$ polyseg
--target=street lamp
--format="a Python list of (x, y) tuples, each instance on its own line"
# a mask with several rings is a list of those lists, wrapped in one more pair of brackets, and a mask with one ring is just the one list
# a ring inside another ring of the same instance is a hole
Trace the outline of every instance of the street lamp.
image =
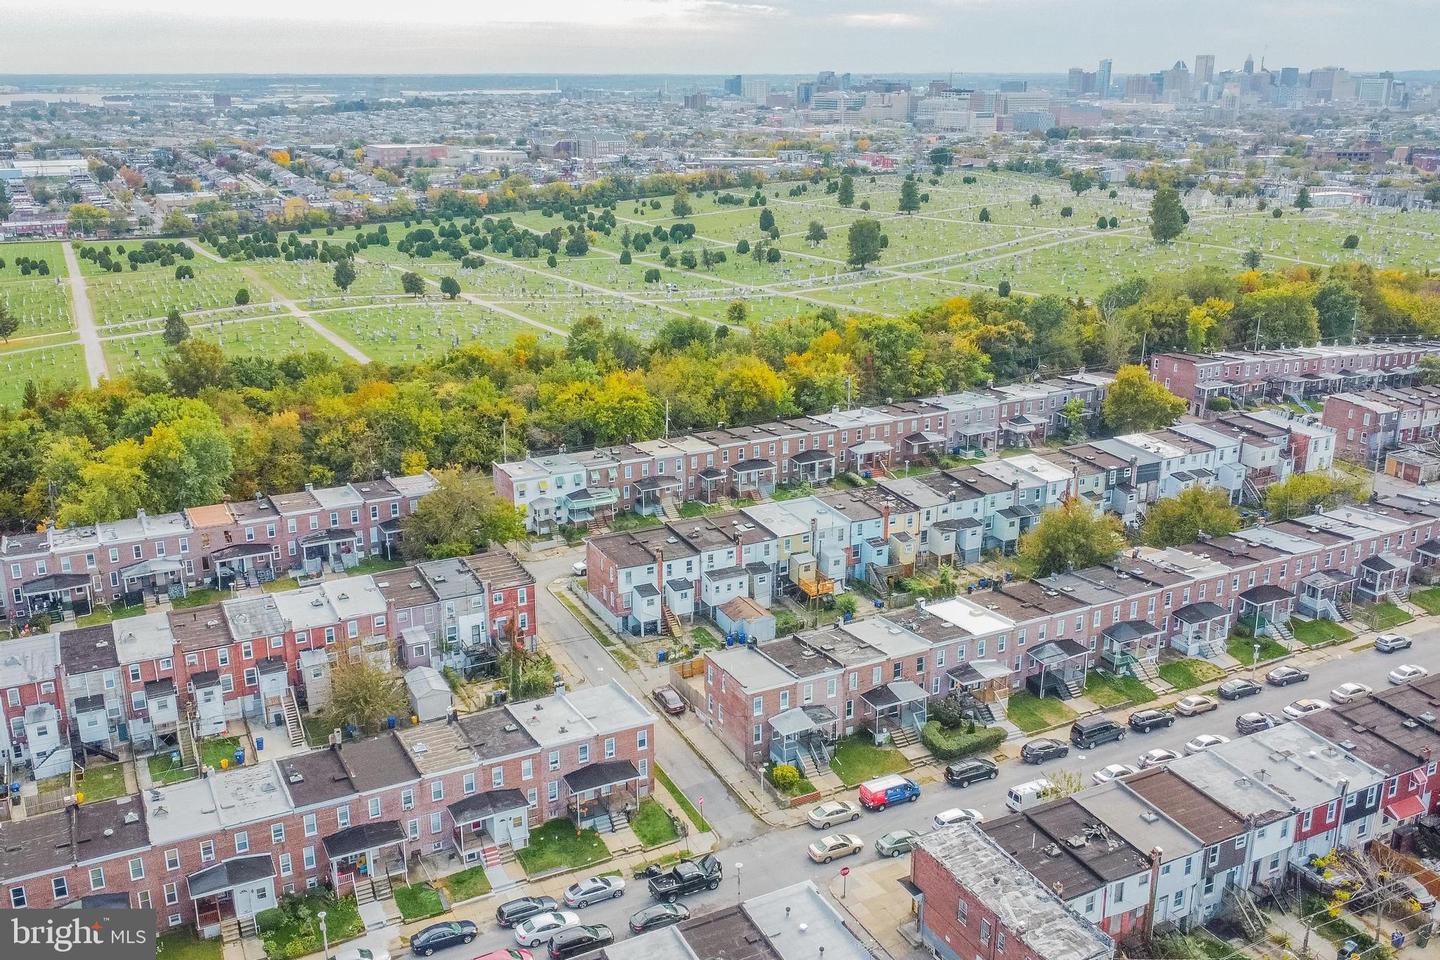
[(317, 912), (316, 916), (318, 920), (322, 936), (323, 951), (322, 954), (322, 960), (329, 960), (328, 955), (328, 931), (326, 923), (327, 912), (322, 910)]
[(1258, 669), (1258, 660), (1261, 648), (1261, 645), (1258, 639), (1252, 644), (1252, 680)]
[(739, 896), (741, 892), (741, 872), (743, 867), (743, 863), (737, 861), (734, 866), (737, 883), (737, 896)]

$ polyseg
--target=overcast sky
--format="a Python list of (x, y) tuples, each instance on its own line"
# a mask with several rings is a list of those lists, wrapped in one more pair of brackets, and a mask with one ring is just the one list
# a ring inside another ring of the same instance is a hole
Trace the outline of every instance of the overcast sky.
[(1434, 68), (1440, 65), (1436, 23), (1440, 0), (897, 0), (878, 4), (869, 0), (547, 0), (536, 3), (489, 0), (242, 0), (221, 6), (174, 0), (0, 0), (0, 73), (649, 73), (799, 73), (825, 69), (857, 72), (1057, 72), (1110, 56), (1116, 74), (1157, 70), (1200, 53), (1216, 53), (1218, 68), (1238, 67), (1248, 52), (1271, 66), (1340, 64), (1353, 70)]

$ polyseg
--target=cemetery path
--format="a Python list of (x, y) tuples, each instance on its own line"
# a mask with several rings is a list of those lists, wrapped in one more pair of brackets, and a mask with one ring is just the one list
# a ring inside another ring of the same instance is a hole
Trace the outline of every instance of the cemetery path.
[(256, 287), (266, 291), (293, 316), (355, 361), (363, 364), (370, 363), (370, 357), (357, 347), (328, 327), (317, 321), (294, 301), (272, 284), (257, 271), (247, 267), (242, 269), (242, 273), (252, 281)]
[(213, 262), (223, 263), (227, 262), (221, 257), (192, 240), (187, 239), (183, 242), (192, 249), (199, 255)]
[[(564, 339), (569, 336), (568, 331), (545, 323), (502, 306), (492, 301), (462, 291), (458, 298), (464, 302), (479, 306), (520, 322), (540, 329)], [(403, 272), (403, 268), (393, 264), (367, 261), (357, 256), (356, 261), (386, 268), (391, 270)], [(421, 274), (422, 278), (428, 286), (439, 287), (439, 281), (429, 276)]]
[(84, 353), (86, 366), (91, 387), (97, 386), (102, 378), (109, 375), (108, 366), (92, 311), (87, 285), (71, 243), (66, 241), (63, 247), (72, 299), (72, 308), (76, 328)]

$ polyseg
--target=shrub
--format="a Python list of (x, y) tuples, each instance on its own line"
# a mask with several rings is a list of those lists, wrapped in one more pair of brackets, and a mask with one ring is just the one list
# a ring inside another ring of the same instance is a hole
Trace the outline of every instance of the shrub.
[(935, 720), (929, 720), (923, 728), (921, 738), (924, 745), (939, 759), (947, 761), (953, 760), (998, 747), (1006, 738), (1006, 732), (1000, 727), (973, 727), (947, 728)]
[(929, 714), (929, 719), (936, 721), (943, 727), (953, 729), (968, 727), (968, 732), (973, 732), (974, 726), (973, 720), (965, 715), (963, 706), (958, 698), (954, 696), (948, 696), (930, 705)]
[(798, 771), (792, 764), (777, 764), (768, 771), (772, 784), (782, 791), (787, 791), (792, 789), (799, 783), (800, 775)]
[(1233, 409), (1233, 402), (1229, 397), (1217, 396), (1210, 399), (1207, 403), (1207, 410), (1218, 412), (1224, 412)]

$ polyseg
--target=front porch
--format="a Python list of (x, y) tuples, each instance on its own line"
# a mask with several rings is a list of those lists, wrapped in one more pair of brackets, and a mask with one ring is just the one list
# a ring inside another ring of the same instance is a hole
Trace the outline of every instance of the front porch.
[(1363, 559), (1359, 565), (1358, 578), (1354, 594), (1356, 601), (1362, 603), (1376, 603), (1389, 599), (1398, 598), (1402, 600), (1408, 598), (1410, 580), (1414, 564), (1409, 560), (1392, 553), (1382, 553)]
[(196, 917), (196, 926), (203, 938), (219, 937), (222, 923), (230, 919), (245, 921), (276, 905), (274, 884), (276, 871), (270, 854), (235, 857), (186, 877), (187, 887)]
[(1239, 594), (1239, 621), (1250, 627), (1255, 636), (1272, 636), (1287, 642), (1293, 641), (1294, 637), (1288, 626), (1296, 601), (1295, 595), (1284, 588), (1271, 584), (1251, 588)]
[(827, 483), (834, 478), (836, 471), (836, 457), (831, 453), (817, 449), (799, 452), (790, 458), (794, 480), (817, 485)]
[(1013, 447), (1032, 447), (1045, 440), (1047, 421), (1021, 413), (1004, 424), (1003, 435), (1005, 445)]
[(593, 763), (565, 775), (564, 780), (568, 796), (566, 804), (572, 820), (578, 827), (594, 829), (598, 832), (614, 832), (617, 828), (616, 820), (620, 818), (622, 826), (638, 807), (639, 800), (648, 793), (648, 784), (644, 782), (634, 763), (628, 760), (616, 760)]
[(613, 519), (620, 495), (614, 490), (606, 489), (592, 490), (583, 488), (578, 490), (560, 495), (559, 502), (566, 520), (572, 524), (586, 524), (597, 522), (603, 523)]
[(874, 473), (884, 473), (888, 471), (892, 451), (889, 444), (878, 440), (871, 440), (854, 445), (849, 450), (852, 470), (867, 477)]
[(681, 482), (678, 478), (670, 476), (643, 477), (635, 483), (636, 495), (634, 509), (639, 516), (664, 516), (663, 504), (666, 499), (678, 499), (681, 495)]
[(216, 588), (226, 590), (235, 582), (253, 586), (265, 579), (273, 580), (272, 547), (267, 543), (247, 543), (227, 546), (209, 554), (208, 563), (212, 570)]
[(770, 719), (769, 724), (771, 731), (769, 755), (773, 762), (791, 764), (804, 771), (811, 765), (821, 769), (827, 768), (838, 735), (836, 715), (827, 706), (812, 704), (787, 710)]
[(322, 842), (329, 862), (332, 887), (337, 895), (357, 891), (363, 882), (388, 883), (390, 877), (406, 877), (408, 852), (406, 835), (398, 821), (376, 821), (350, 827), (325, 837)]
[(1297, 613), (1312, 619), (1324, 619), (1334, 621), (1344, 621), (1347, 617), (1357, 578), (1344, 570), (1324, 570), (1310, 574), (1301, 580), (1301, 590), (1297, 603)]
[(960, 701), (963, 709), (972, 719), (988, 725), (1005, 716), (1007, 704), (1012, 685), (1012, 670), (1008, 665), (994, 660), (983, 660), (964, 663), (951, 667), (945, 674), (950, 684), (950, 693)]
[(732, 495), (738, 498), (746, 498), (758, 500), (768, 499), (773, 493), (776, 483), (776, 467), (771, 461), (760, 459), (750, 459), (730, 466)]
[(49, 616), (52, 621), (64, 621), (89, 614), (93, 607), (90, 576), (84, 574), (58, 573), (44, 576), (21, 584), (19, 588), (22, 602), (18, 612), (20, 617), (27, 618), (42, 615)]
[(1158, 644), (1151, 641), (1162, 633), (1157, 625), (1141, 620), (1129, 620), (1114, 624), (1102, 630), (1099, 666), (1111, 673), (1145, 679), (1154, 675), (1154, 662), (1158, 659)]
[(927, 695), (924, 689), (912, 681), (900, 679), (873, 688), (861, 694), (862, 708), (861, 729), (869, 731), (875, 745), (879, 746), (889, 739), (898, 747), (914, 742), (928, 717)]
[(1230, 629), (1231, 615), (1228, 610), (1211, 601), (1203, 601), (1179, 608), (1172, 616), (1177, 628), (1169, 644), (1185, 657), (1197, 657), (1213, 659), (1224, 653)]
[(482, 862), (488, 865), (501, 861), (501, 848), (522, 849), (529, 843), (529, 808), (526, 795), (518, 789), (502, 789), (471, 795), (446, 807), (452, 821), (451, 842), (460, 860), (467, 864)]
[(358, 564), (360, 541), (352, 529), (338, 527), (307, 535), (301, 539), (301, 565), (306, 575), (315, 576), (321, 574), (328, 568), (337, 573), (343, 573), (347, 568)]
[(187, 590), (184, 578), (184, 566), (179, 560), (163, 557), (157, 557), (120, 569), (119, 574), (122, 594), (143, 593), (148, 592), (157, 597), (167, 596), (174, 600), (186, 596)]
[(1089, 651), (1077, 641), (1066, 638), (1057, 638), (1043, 643), (1031, 649), (1026, 656), (1031, 671), (1026, 680), (1026, 687), (1039, 698), (1051, 695), (1061, 699), (1071, 699), (1083, 694), (1089, 657)]

